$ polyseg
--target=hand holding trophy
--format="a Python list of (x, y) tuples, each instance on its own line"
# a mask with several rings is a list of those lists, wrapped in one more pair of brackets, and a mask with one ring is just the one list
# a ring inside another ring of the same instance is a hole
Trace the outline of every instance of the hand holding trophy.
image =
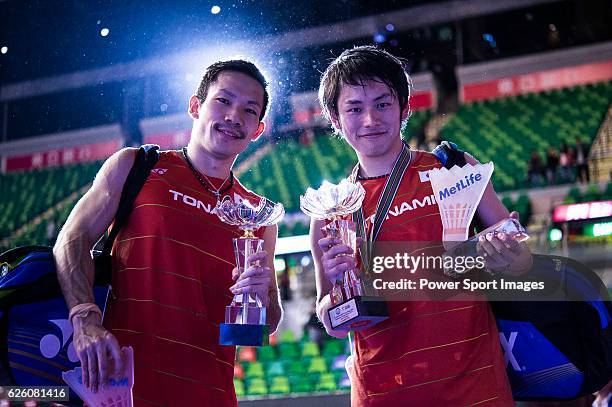
[[(303, 212), (314, 219), (330, 221), (322, 229), (324, 236), (338, 238), (356, 254), (356, 226), (354, 221), (343, 219), (361, 207), (365, 194), (363, 187), (359, 184), (343, 180), (340, 184), (335, 185), (325, 181), (317, 191), (309, 187), (305, 194), (300, 197), (300, 207)], [(331, 325), (333, 329), (344, 330), (357, 330), (367, 328), (387, 318), (388, 314), (386, 303), (381, 299), (374, 296), (374, 289), (367, 284), (358, 274), (354, 268), (344, 271), (342, 277), (333, 282), (333, 286), (330, 296), (333, 307), (328, 310)]]
[[(272, 202), (263, 197), (256, 207), (245, 200), (240, 203), (236, 203), (227, 196), (223, 201), (219, 202), (214, 210), (217, 215), (224, 223), (236, 226), (244, 232), (243, 236), (232, 239), (237, 267), (240, 274), (249, 268), (248, 260), (250, 256), (262, 250), (264, 241), (253, 234), (258, 228), (278, 223), (284, 214), (283, 204)], [(227, 345), (262, 346), (267, 343), (269, 327), (266, 323), (266, 309), (256, 293), (242, 293), (234, 296), (232, 303), (226, 307), (225, 318), (225, 323), (220, 325), (220, 344)]]
[[(454, 166), (450, 169), (444, 168), (429, 170), (429, 178), (438, 204), (443, 227), (443, 243), (449, 256), (477, 257), (477, 243), (480, 237), (489, 234), (496, 234), (503, 233), (518, 242), (522, 242), (529, 237), (520, 223), (514, 218), (504, 219), (469, 239), (469, 227), (494, 169), (493, 162), (485, 164), (467, 164), (462, 167)], [(445, 274), (457, 278), (461, 273), (445, 268)]]

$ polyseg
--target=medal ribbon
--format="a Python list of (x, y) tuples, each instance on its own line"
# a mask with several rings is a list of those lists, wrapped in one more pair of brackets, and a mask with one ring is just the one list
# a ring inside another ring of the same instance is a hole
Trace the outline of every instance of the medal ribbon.
[[(404, 142), (402, 149), (392, 168), (391, 174), (387, 180), (382, 193), (377, 204), (373, 225), (369, 230), (368, 237), (361, 245), (361, 259), (365, 269), (366, 274), (369, 274), (371, 264), (373, 244), (376, 240), (399, 188), (403, 176), (411, 161), (411, 150)], [(365, 217), (362, 206), (359, 210), (353, 213), (353, 220), (356, 224), (356, 228), (357, 236), (365, 237), (366, 233)], [(354, 168), (349, 179), (352, 182), (357, 182), (357, 175), (359, 168), (359, 163)]]

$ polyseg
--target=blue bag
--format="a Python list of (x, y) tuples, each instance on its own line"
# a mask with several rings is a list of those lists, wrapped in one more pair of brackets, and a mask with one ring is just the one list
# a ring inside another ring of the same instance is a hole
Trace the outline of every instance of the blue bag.
[(531, 279), (560, 287), (566, 297), (566, 301), (536, 301), (490, 302), (496, 319), (504, 352), (507, 372), (515, 400), (569, 400), (601, 390), (612, 377), (612, 306), (607, 291), (598, 276), (586, 266), (574, 260), (558, 256), (535, 254), (533, 266), (529, 273)]
[[(508, 302), (490, 301), (495, 316), (505, 357), (506, 369), (515, 400), (566, 400), (573, 399), (601, 390), (612, 378), (612, 329), (611, 325), (612, 305), (606, 289), (597, 275), (585, 265), (566, 257), (533, 254), (534, 264), (528, 275), (534, 281), (542, 281), (559, 288), (565, 297), (565, 301), (516, 301)], [(440, 162), (448, 169), (455, 165), (462, 166), (466, 164), (463, 151), (459, 150), (456, 145), (445, 141), (433, 151)]]
[[(3, 263), (2, 275), (0, 279), (0, 307), (2, 326), (7, 330), (3, 337), (9, 352), (1, 353), (2, 363), (6, 369), (2, 384), (53, 386), (66, 385), (61, 378), (61, 372), (75, 368), (79, 363), (72, 341), (73, 328), (68, 319), (68, 310), (60, 289), (55, 270), (52, 248), (40, 246), (25, 246), (2, 253), (0, 259)], [(94, 286), (95, 303), (103, 310), (111, 287), (99, 284)]]
[[(43, 385), (52, 386), (65, 385), (60, 374), (80, 364), (72, 343), (73, 329), (68, 320), (68, 310), (58, 282), (52, 248), (44, 246), (23, 246), (0, 253), (0, 350), (8, 349), (0, 352), (0, 385)], [(145, 145), (140, 148), (125, 183), (112, 228), (106, 240), (101, 239), (102, 251), (94, 252), (95, 280), (93, 289), (96, 304), (104, 311), (110, 289), (110, 254), (113, 242), (120, 229), (127, 221), (135, 199), (159, 157), (157, 145)], [(71, 401), (79, 400), (71, 391)]]

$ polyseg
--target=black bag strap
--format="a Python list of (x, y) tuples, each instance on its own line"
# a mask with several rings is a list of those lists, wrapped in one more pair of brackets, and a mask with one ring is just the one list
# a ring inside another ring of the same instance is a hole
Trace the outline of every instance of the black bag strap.
[(444, 141), (431, 152), (435, 155), (445, 168), (449, 169), (456, 165), (462, 168), (466, 163), (464, 155), (464, 151), (460, 150), (455, 143)]
[(112, 228), (104, 243), (101, 256), (110, 256), (111, 250), (114, 242), (120, 230), (126, 223), (132, 210), (133, 205), (136, 198), (147, 179), (151, 171), (159, 159), (159, 145), (147, 144), (141, 146), (138, 150), (133, 166), (132, 166), (122, 190), (119, 206), (115, 216)]

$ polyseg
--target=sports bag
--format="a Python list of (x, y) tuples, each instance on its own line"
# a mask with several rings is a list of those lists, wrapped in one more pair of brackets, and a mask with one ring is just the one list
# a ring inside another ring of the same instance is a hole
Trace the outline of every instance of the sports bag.
[[(68, 319), (68, 310), (58, 282), (52, 248), (44, 246), (23, 246), (0, 253), (0, 385), (29, 385), (50, 386), (65, 385), (61, 376), (62, 372), (76, 367), (80, 363), (72, 342), (73, 329)], [(114, 240), (120, 229), (127, 221), (135, 199), (159, 157), (158, 145), (144, 145), (139, 148), (135, 161), (126, 180), (111, 230), (107, 238), (101, 240), (97, 246), (102, 246), (102, 251), (93, 251), (95, 267), (95, 280), (93, 290), (96, 303), (104, 313), (107, 297), (110, 291), (110, 253)], [(71, 401), (76, 397), (72, 394)]]
[[(533, 254), (533, 267), (528, 273), (530, 280), (543, 281), (562, 290), (564, 301), (490, 301), (495, 316), (505, 359), (507, 373), (515, 400), (567, 400), (590, 394), (601, 389), (612, 377), (612, 304), (606, 289), (599, 277), (588, 267), (575, 260), (559, 256)], [(463, 154), (453, 143), (443, 142), (433, 152), (447, 169), (455, 165), (462, 166), (466, 163)]]

